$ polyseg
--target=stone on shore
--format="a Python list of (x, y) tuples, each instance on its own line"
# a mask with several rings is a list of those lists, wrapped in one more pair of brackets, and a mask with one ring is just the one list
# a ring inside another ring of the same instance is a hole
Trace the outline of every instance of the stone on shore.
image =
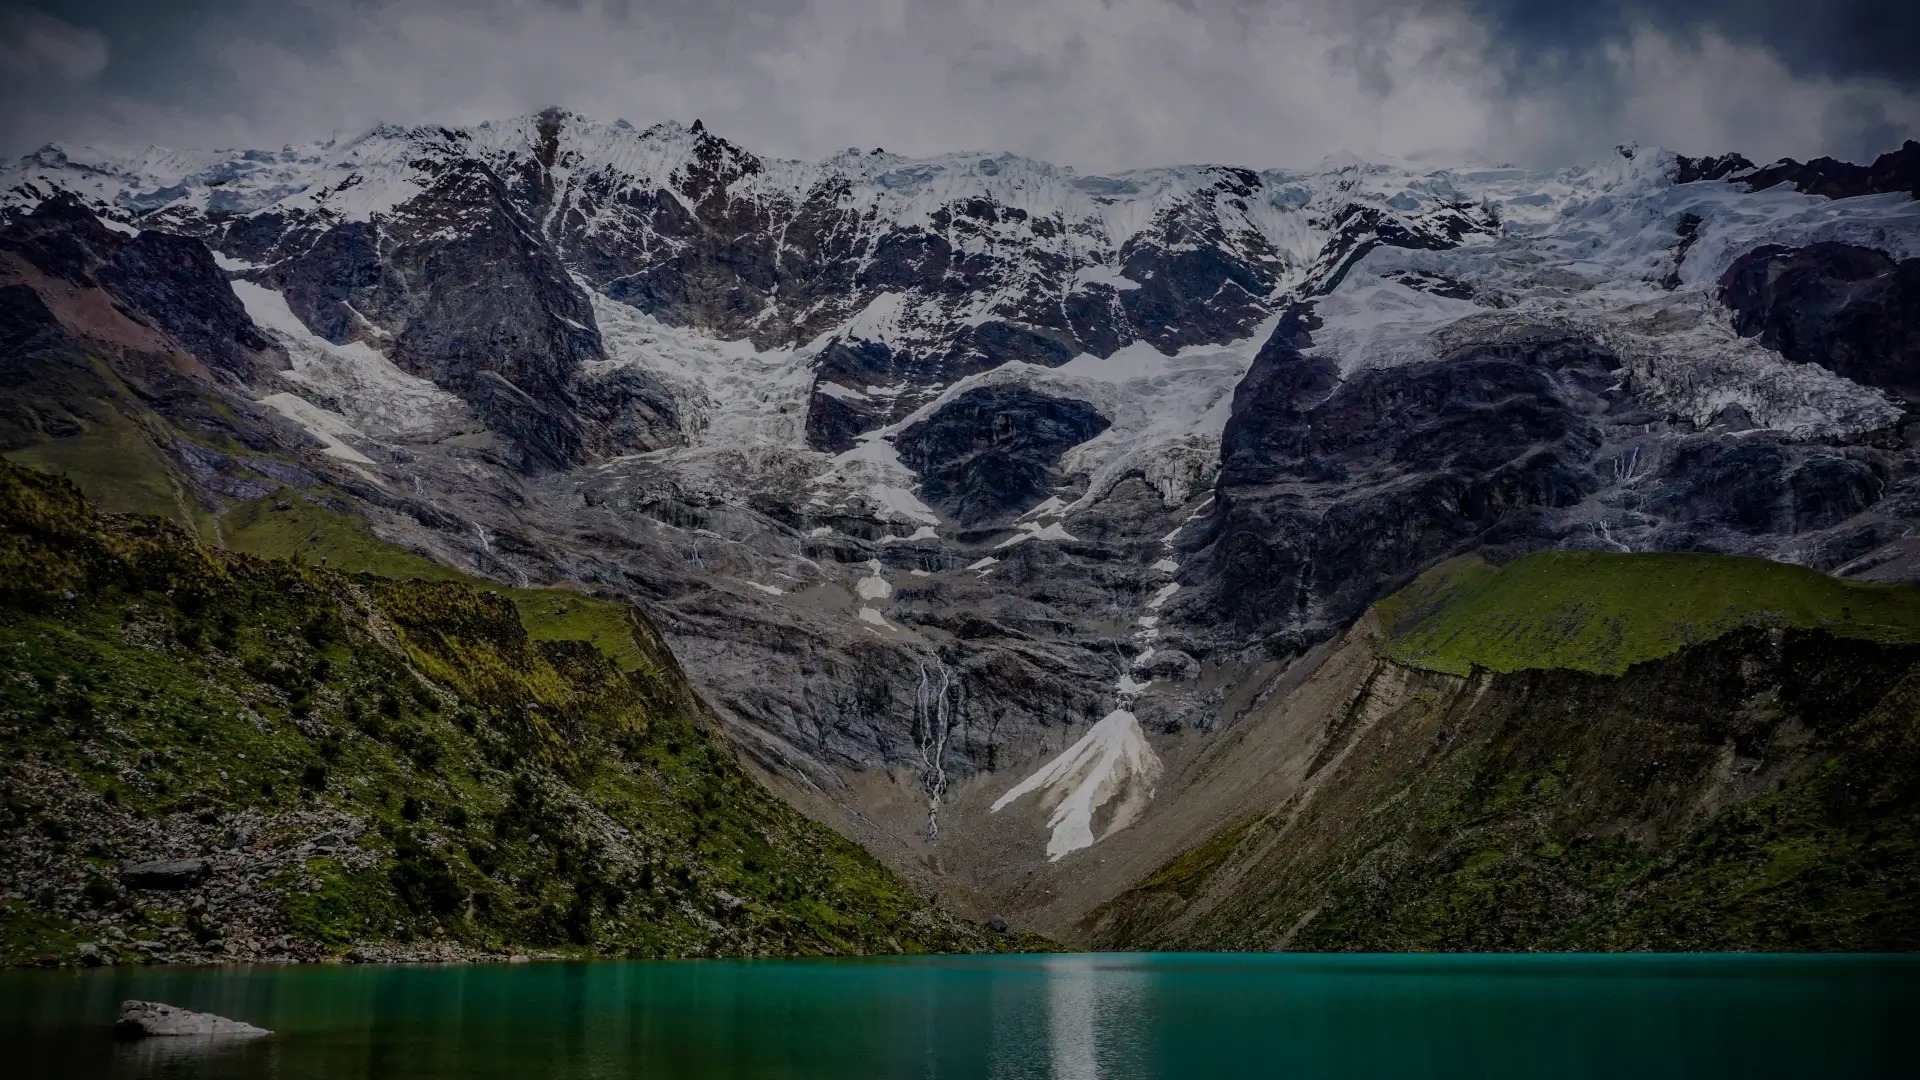
[(162, 1036), (254, 1036), (270, 1034), (268, 1030), (249, 1024), (206, 1013), (195, 1012), (164, 1003), (129, 1000), (122, 1002), (120, 1016), (115, 1026), (115, 1034), (123, 1038), (138, 1038)]

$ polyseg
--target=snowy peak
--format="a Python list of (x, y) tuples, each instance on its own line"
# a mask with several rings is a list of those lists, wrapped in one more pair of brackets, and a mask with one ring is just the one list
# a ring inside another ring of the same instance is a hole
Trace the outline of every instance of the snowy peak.
[[(1339, 154), (1303, 171), (1188, 165), (1096, 175), (1008, 153), (964, 152), (917, 158), (855, 147), (812, 163), (757, 155), (699, 124), (607, 122), (550, 109), (466, 127), (386, 125), (299, 148), (195, 152), (46, 147), (0, 173), (0, 213), (30, 207), (64, 189), (110, 220), (196, 236), (256, 282), (286, 291), (292, 308), (322, 339), (376, 341), (416, 374), (436, 379), (469, 344), (475, 298), (518, 280), (532, 321), (498, 327), (514, 344), (503, 375), (535, 399), (570, 386), (581, 366), (606, 360), (593, 309), (600, 299), (668, 326), (765, 350), (806, 350), (815, 378), (803, 411), (807, 446), (838, 453), (914, 414), (963, 380), (1013, 363), (1046, 370), (1144, 344), (1164, 356), (1242, 341), (1296, 300), (1334, 292), (1374, 250), (1499, 252), (1527, 248), (1479, 276), (1504, 281), (1530, 258), (1549, 257), (1580, 281), (1625, 271), (1642, 281), (1688, 273), (1671, 254), (1684, 209), (1660, 194), (1694, 175), (1750, 176), (1742, 164), (1701, 165), (1662, 150), (1632, 147), (1593, 165), (1544, 173), (1481, 163), (1379, 162)], [(1461, 289), (1414, 258), (1368, 286), (1381, 296)], [(1709, 218), (1694, 248), (1721, 257), (1724, 232)], [(380, 281), (423, 280), (426, 291), (403, 298)]]

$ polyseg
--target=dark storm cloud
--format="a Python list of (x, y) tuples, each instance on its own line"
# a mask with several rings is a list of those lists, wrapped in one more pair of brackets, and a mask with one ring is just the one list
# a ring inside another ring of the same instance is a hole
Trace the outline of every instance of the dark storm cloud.
[(192, 145), (273, 144), (363, 128), (375, 122), (467, 122), (560, 104), (589, 114), (637, 121), (696, 118), (756, 150), (810, 158), (853, 144), (921, 154), (954, 149), (1008, 149), (1097, 169), (1208, 159), (1261, 165), (1309, 163), (1334, 150), (1397, 155), (1440, 146), (1542, 164), (1589, 158), (1627, 139), (1699, 152), (1738, 149), (1754, 157), (1872, 154), (1920, 128), (1920, 7), (1862, 0), (1546, 3), (1517, 0), (431, 0), (46, 0), (35, 5), (0, 0), (0, 152), (14, 154), (51, 139)]
[(1758, 45), (1777, 55), (1791, 72), (1803, 75), (1884, 77), (1910, 86), (1920, 84), (1920, 4), (1895, 0), (1698, 0), (1682, 3), (1635, 0), (1580, 2), (1576, 0), (1476, 0), (1475, 8), (1518, 45), (1583, 54), (1643, 23), (1673, 34), (1717, 33), (1734, 41)]

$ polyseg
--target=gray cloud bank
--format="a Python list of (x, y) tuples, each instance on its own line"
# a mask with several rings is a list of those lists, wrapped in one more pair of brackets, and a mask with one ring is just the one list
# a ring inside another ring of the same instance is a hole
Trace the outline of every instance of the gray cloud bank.
[(379, 121), (464, 123), (557, 105), (604, 118), (695, 119), (759, 152), (812, 159), (854, 144), (914, 154), (1000, 148), (1094, 170), (1209, 160), (1257, 166), (1309, 164), (1334, 151), (1400, 156), (1440, 147), (1537, 165), (1586, 160), (1625, 140), (1699, 153), (1738, 150), (1757, 160), (1827, 154), (1862, 159), (1920, 133), (1920, 16), (1914, 6), (1865, 0), (1713, 0), (1685, 6), (1630, 0), (1562, 3), (1515, 0), (382, 0), (47, 0), (35, 6), (0, 0), (0, 152), (12, 156), (48, 141), (185, 146), (274, 145), (364, 129)]

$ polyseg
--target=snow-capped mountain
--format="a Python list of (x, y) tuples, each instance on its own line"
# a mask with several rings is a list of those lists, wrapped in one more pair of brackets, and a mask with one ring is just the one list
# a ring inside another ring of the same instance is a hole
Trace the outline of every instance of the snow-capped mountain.
[[(808, 346), (818, 358), (805, 428), (810, 446), (845, 451), (864, 432), (902, 416), (955, 378), (1016, 359), (1049, 367), (1144, 340), (1161, 350), (1244, 339), (1301, 282), (1332, 271), (1365, 231), (1444, 246), (1489, 224), (1446, 178), (1343, 166), (1322, 177), (1198, 166), (1094, 177), (1003, 153), (908, 159), (875, 150), (806, 163), (759, 157), (695, 126), (603, 124), (555, 111), (471, 129), (379, 127), (357, 138), (283, 150), (199, 154), (42, 149), (0, 182), (14, 206), (70, 190), (111, 221), (196, 235), (254, 279), (283, 291), (302, 320), (332, 342), (393, 333), (403, 366), (424, 375), (443, 366), (476, 324), (470, 295), (444, 299), (419, 278), (427, 262), (467, 257), (512, 265), (501, 291), (560, 286), (534, 308), (488, 323), (490, 348), (511, 328), (539, 324), (541, 341), (517, 341), (501, 363), (537, 403), (565, 388), (564, 372), (605, 356), (579, 293), (585, 289), (666, 323), (764, 349)], [(574, 464), (592, 455), (593, 435), (565, 430), (526, 437), (539, 461)], [(414, 279), (400, 290), (376, 282), (384, 268)], [(458, 318), (434, 336), (415, 328)]]
[[(802, 804), (968, 903), (1067, 919), (1099, 900), (1105, 872), (1075, 856), (1143, 817), (1218, 731), (1274, 687), (1275, 673), (1416, 573), (1455, 553), (1560, 547), (1744, 552), (1890, 580), (1920, 575), (1908, 535), (1920, 509), (1907, 425), (1920, 398), (1920, 143), (1866, 165), (1695, 159), (1629, 146), (1603, 163), (1546, 172), (1486, 164), (1328, 162), (1300, 172), (1199, 165), (1096, 176), (1000, 153), (908, 159), (873, 149), (806, 163), (761, 157), (694, 126), (609, 124), (554, 111), (470, 128), (390, 128), (311, 146), (209, 153), (47, 148), (0, 172), (0, 247), (21, 355), (193, 356), (193, 392), (222, 394), (236, 420), (156, 389), (143, 400), (181, 435), (161, 448), (208, 512), (288, 486), (322, 491), (391, 540), (501, 581), (564, 581), (645, 604), (747, 750)], [(63, 390), (45, 389), (3, 432), (12, 445), (60, 436)]]

